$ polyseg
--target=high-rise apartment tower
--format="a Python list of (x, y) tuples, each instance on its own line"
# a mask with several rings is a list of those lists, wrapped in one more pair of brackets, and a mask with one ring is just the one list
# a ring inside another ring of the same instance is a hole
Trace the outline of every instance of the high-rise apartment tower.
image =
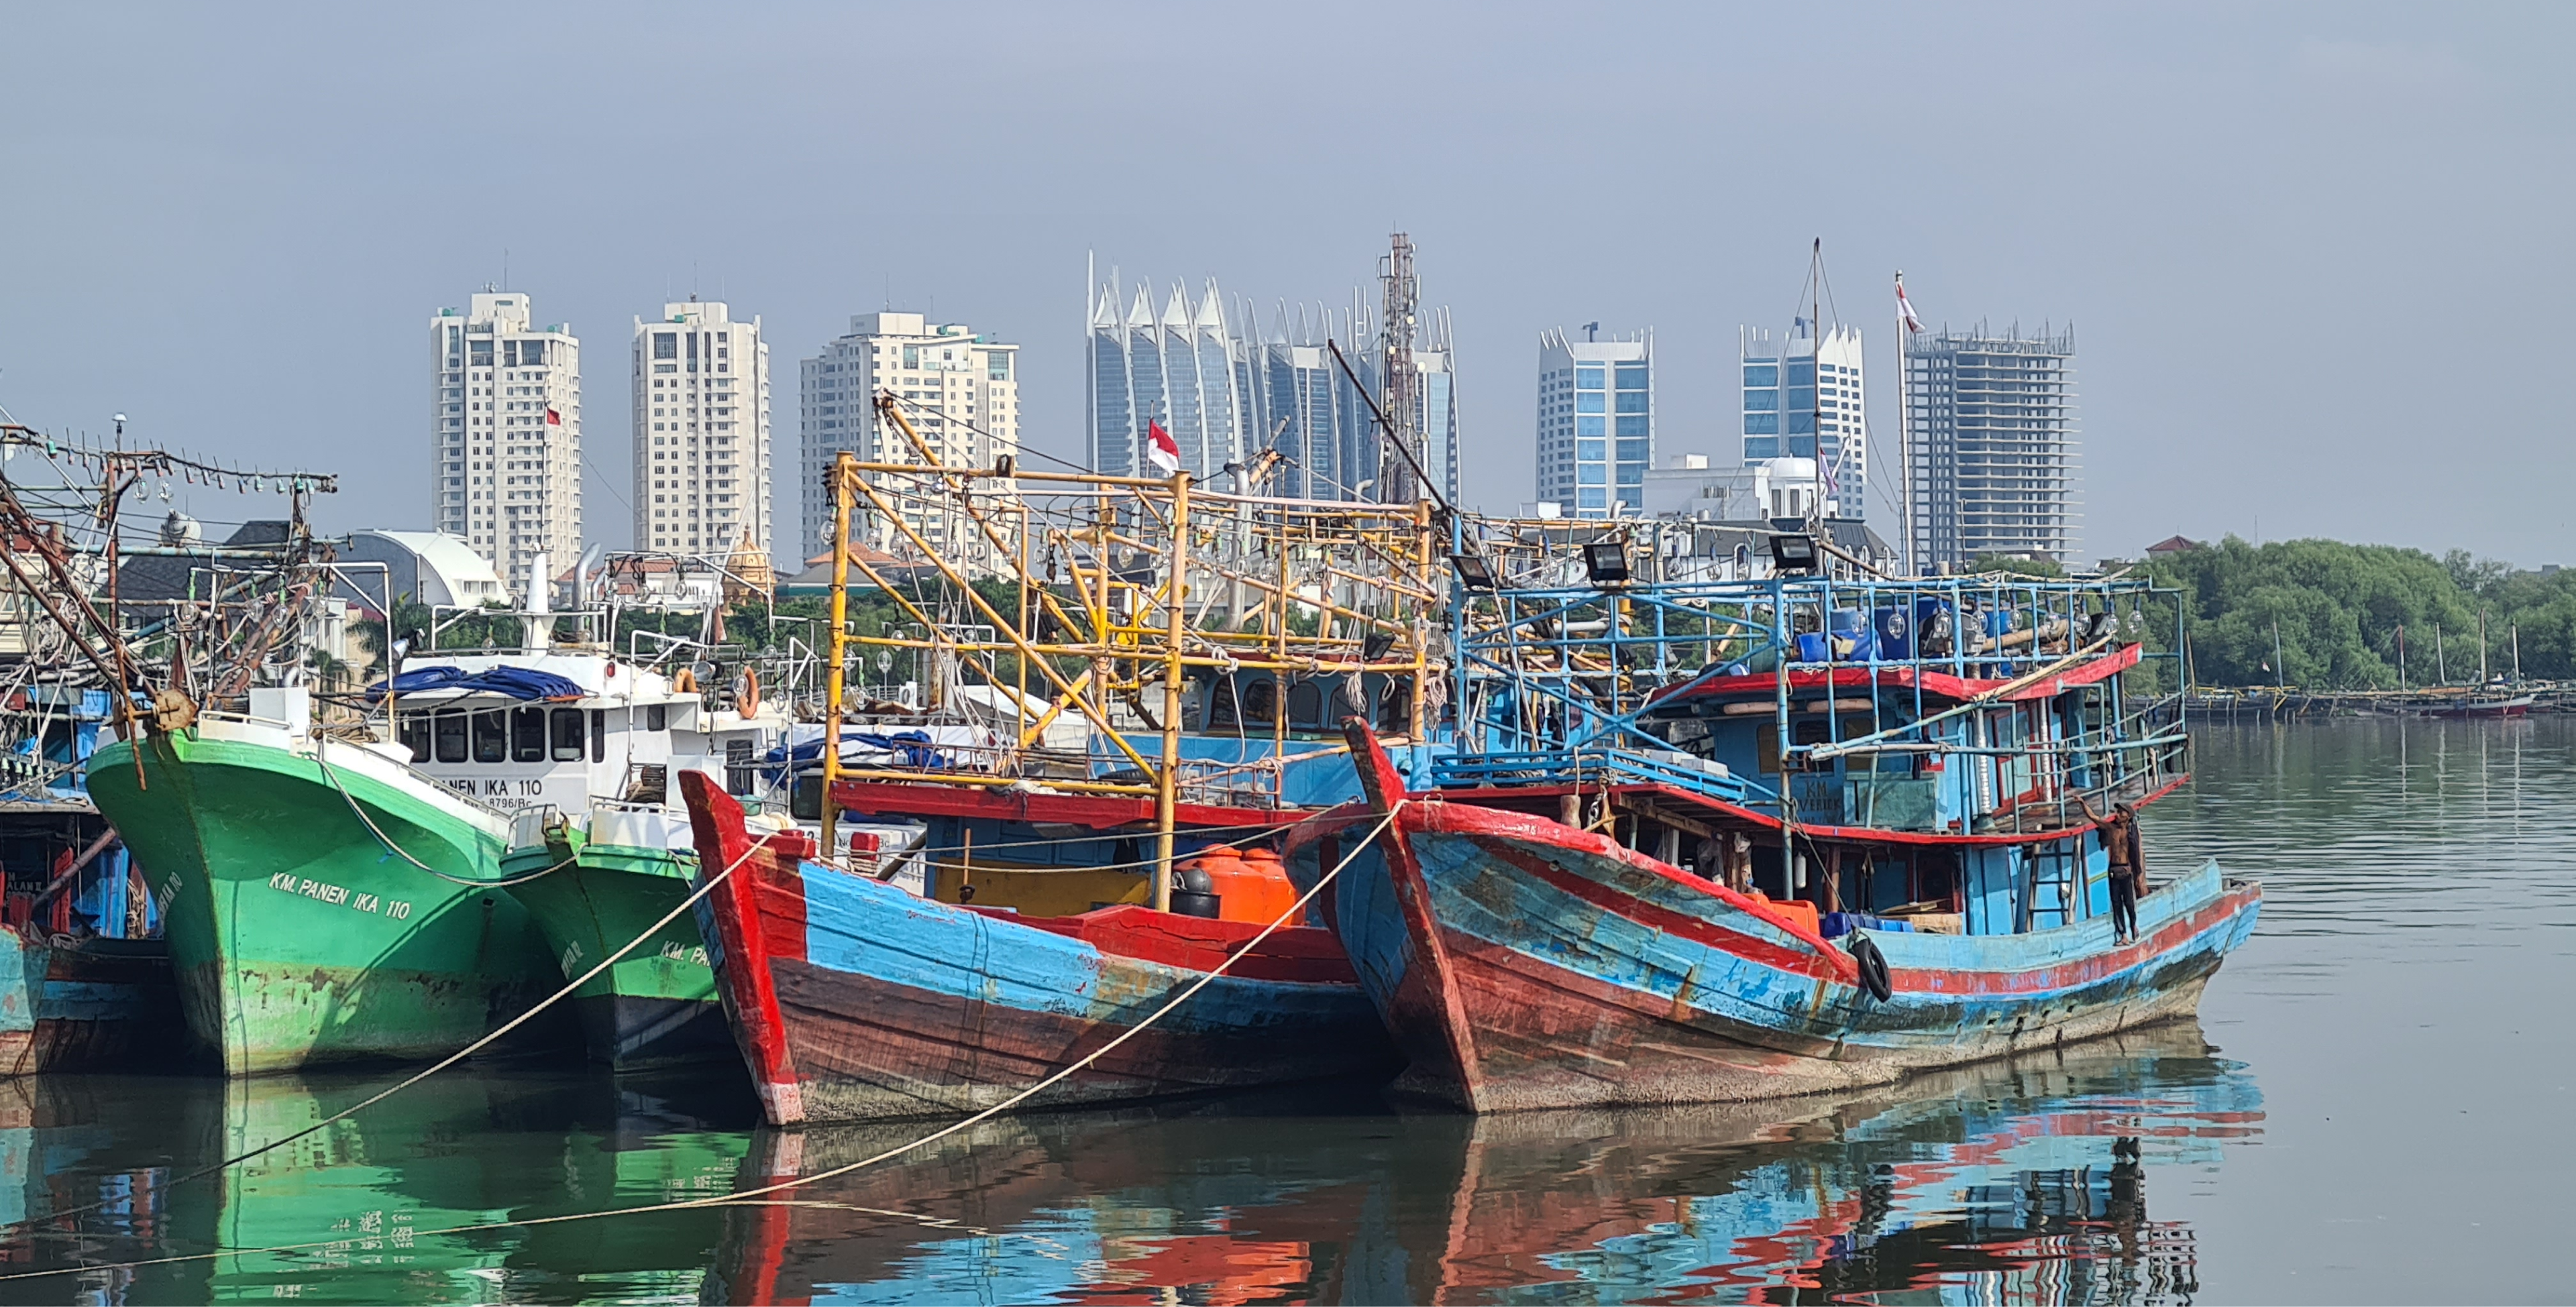
[(487, 289), (472, 296), (468, 309), (443, 309), (432, 319), (433, 355), (432, 521), (439, 531), (461, 537), (525, 600), (532, 570), (542, 561), (549, 573), (571, 566), (582, 549), (579, 352), (577, 340), (564, 324), (534, 327), (528, 295)]
[(1821, 426), (1825, 460), (1818, 472), (1826, 517), (1864, 518), (1868, 472), (1862, 340), (1857, 328), (1836, 325), (1826, 328), (1820, 337), (1803, 318), (1784, 339), (1762, 329), (1740, 329), (1743, 454), (1747, 466), (1780, 457), (1814, 458)]
[[(828, 547), (834, 511), (825, 478), (835, 454), (846, 450), (869, 462), (919, 463), (920, 454), (874, 406), (879, 391), (894, 396), (911, 426), (944, 466), (991, 468), (1001, 455), (1018, 453), (1017, 345), (987, 339), (963, 324), (934, 324), (918, 313), (885, 312), (853, 316), (849, 333), (827, 343), (819, 355), (800, 364), (801, 554)], [(984, 547), (973, 522), (936, 504), (907, 502), (906, 519), (931, 542), (972, 560), (983, 556)]]
[(733, 322), (725, 302), (669, 302), (658, 321), (635, 320), (633, 340), (634, 536), (637, 549), (728, 557), (746, 540), (763, 553), (771, 547), (770, 385), (767, 352), (758, 320)]
[(1138, 284), (1122, 313), (1122, 288), (1114, 275), (1108, 284), (1093, 286), (1087, 326), (1088, 425), (1087, 460), (1100, 473), (1125, 476), (1160, 476), (1143, 452), (1149, 424), (1159, 422), (1179, 448), (1181, 464), (1202, 482), (1261, 446), (1261, 433), (1247, 433), (1248, 364), (1229, 326), (1216, 285), (1211, 279), (1194, 305), (1176, 283), (1157, 313), (1150, 285)]
[(1624, 339), (1596, 340), (1590, 327), (1584, 340), (1572, 340), (1560, 329), (1541, 338), (1537, 411), (1537, 498), (1562, 505), (1570, 515), (1584, 517), (1636, 515), (1643, 509), (1645, 472), (1654, 465), (1653, 348), (1651, 330)]
[(2072, 329), (2030, 338), (1989, 332), (1982, 326), (1972, 331), (1915, 334), (1906, 346), (1913, 566), (1922, 571), (1943, 563), (1958, 567), (1990, 555), (2028, 555), (2061, 561), (2074, 557), (2081, 544)]

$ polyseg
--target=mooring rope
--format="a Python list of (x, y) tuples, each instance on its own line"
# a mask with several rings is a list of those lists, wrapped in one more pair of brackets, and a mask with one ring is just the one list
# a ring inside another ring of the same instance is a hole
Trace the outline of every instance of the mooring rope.
[(324, 748), (318, 736), (314, 759), (325, 776), (344, 799), (352, 812), (385, 849), (417, 869), (449, 883), (474, 888), (504, 888), (529, 882), (571, 866), (579, 860), (577, 854), (537, 871), (520, 876), (488, 881), (454, 876), (437, 870), (407, 852), (390, 839), (365, 811), (323, 756)]
[[(695, 904), (766, 845), (756, 840), (742, 855), (711, 877), (627, 944), (604, 957), (599, 963), (536, 1005), (461, 1050), (402, 1081), (346, 1109), (243, 1154), (230, 1157), (164, 1183), (168, 1186), (184, 1184), (218, 1173), (316, 1133), (425, 1080), (490, 1045), (572, 993), (633, 951)], [(129, 1200), (117, 1199), (18, 1220), (0, 1229), (12, 1229), (97, 1211)]]
[[(1151, 1014), (1104, 1045), (1004, 1101), (916, 1139), (867, 1158), (809, 1176), (800, 1176), (739, 1193), (592, 1212), (486, 1222), (413, 1232), (414, 1239), (553, 1225), (596, 1219), (718, 1207), (784, 1205), (757, 1201), (764, 1197), (834, 1179), (892, 1159), (947, 1138), (1001, 1114), (1093, 1064), (1179, 1007), (1242, 959), (1280, 927), (1303, 912), (1307, 905), (1388, 828), (1407, 801), (1399, 801), (1344, 857), (1267, 926)], [(228, 1249), (111, 1263), (79, 1264), (0, 1275), (0, 1282), (88, 1271), (123, 1270), (241, 1257), (280, 1254), (335, 1246), (347, 1241), (335, 1238), (244, 1249)], [(236, 1160), (245, 1160), (302, 1137), (369, 1104), (365, 1103)], [(691, 902), (748, 859), (748, 852), (691, 896)], [(47, 1220), (94, 1211), (109, 1205), (104, 1203), (39, 1218)], [(368, 1101), (375, 1102), (431, 1073), (427, 1072)], [(193, 1179), (234, 1163), (226, 1162), (187, 1177)]]

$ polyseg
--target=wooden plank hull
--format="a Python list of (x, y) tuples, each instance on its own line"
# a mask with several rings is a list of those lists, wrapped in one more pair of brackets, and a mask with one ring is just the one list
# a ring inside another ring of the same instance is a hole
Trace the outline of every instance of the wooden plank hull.
[[(1335, 927), (1410, 1064), (1403, 1084), (1479, 1111), (1766, 1098), (1883, 1083), (1922, 1068), (1968, 1063), (2189, 1014), (2224, 955), (2251, 933), (2260, 887), (2226, 881), (2214, 864), (2164, 886), (2140, 903), (2141, 941), (2115, 945), (2108, 919), (2013, 935), (1871, 934), (1889, 961), (1894, 994), (1883, 1004), (1866, 995), (1841, 948), (1719, 886), (1593, 835), (1536, 816), (1413, 798), (1399, 810), (1387, 856), (1344, 872), (1364, 879), (1333, 897)], [(1319, 836), (1301, 832), (1290, 858), (1301, 877), (1312, 877)]]
[[(1258, 927), (1121, 907), (1037, 921), (941, 903), (804, 858), (803, 836), (777, 835), (755, 851), (736, 804), (691, 774), (684, 776), (705, 874), (741, 865), (699, 903), (727, 1015), (773, 1124), (937, 1116), (990, 1108), (1134, 1028), (1259, 931)], [(1225, 975), (1091, 1066), (1028, 1101), (1036, 1109), (1392, 1070), (1392, 1050), (1329, 931), (1283, 927)]]

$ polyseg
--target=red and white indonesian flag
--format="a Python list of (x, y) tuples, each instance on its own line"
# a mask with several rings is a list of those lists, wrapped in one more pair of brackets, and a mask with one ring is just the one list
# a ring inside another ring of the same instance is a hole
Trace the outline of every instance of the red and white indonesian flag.
[(1913, 309), (1907, 296), (1900, 275), (1896, 283), (1896, 298), (1900, 321), (1906, 331), (1910, 333), (1919, 333), (1924, 330), (1923, 325)]
[(1172, 436), (1155, 420), (1149, 419), (1146, 454), (1149, 461), (1166, 476), (1176, 474), (1181, 468), (1180, 451)]
[(545, 420), (547, 425), (554, 426), (561, 426), (563, 420), (560, 411), (549, 405), (545, 411)]

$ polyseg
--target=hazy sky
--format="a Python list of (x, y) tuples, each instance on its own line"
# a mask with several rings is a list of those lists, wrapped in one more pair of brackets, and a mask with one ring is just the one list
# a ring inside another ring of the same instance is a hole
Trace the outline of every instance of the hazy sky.
[[(1081, 449), (1081, 283), (1087, 251), (1134, 277), (1218, 279), (1231, 295), (1346, 301), (1397, 226), (1417, 241), (1426, 298), (1456, 313), (1468, 500), (1500, 510), (1531, 496), (1536, 337), (1553, 325), (1656, 330), (1660, 452), (1736, 452), (1735, 331), (1792, 315), (1812, 238), (1822, 236), (1840, 315), (1866, 331), (1874, 382), (1891, 369), (1889, 275), (1898, 268), (1931, 323), (2076, 323), (2088, 555), (2128, 553), (2167, 534), (2326, 535), (2570, 564), (2571, 418), (2550, 378), (2569, 356), (2576, 11), (2562, 6), (1350, 6), (686, 5), (10, 6), (0, 31), (0, 406), (40, 429), (102, 431), (123, 410), (133, 439), (342, 473), (325, 528), (427, 524), (428, 316), (500, 277), (584, 338), (588, 532), (614, 546), (630, 540), (626, 347), (633, 318), (693, 289), (765, 319), (775, 370), (776, 467), (795, 475), (795, 360), (889, 299), (1023, 343), (1025, 434), (1042, 449)], [(1893, 467), (1894, 390), (1875, 385), (1873, 423)], [(211, 522), (275, 501), (198, 498)]]

